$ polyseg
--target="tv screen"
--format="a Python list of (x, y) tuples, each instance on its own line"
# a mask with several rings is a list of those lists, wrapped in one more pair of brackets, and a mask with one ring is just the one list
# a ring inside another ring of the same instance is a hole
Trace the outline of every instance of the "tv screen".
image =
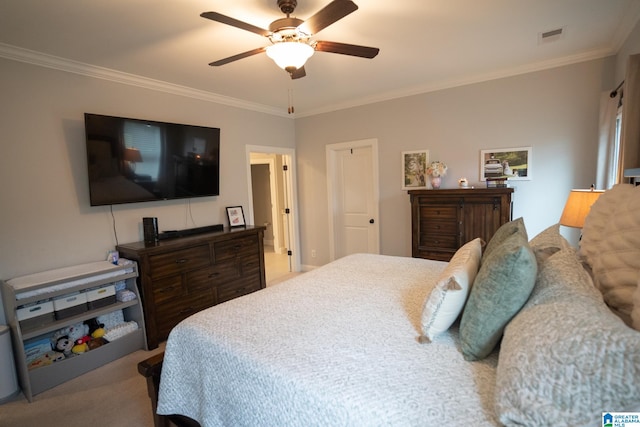
[(85, 125), (90, 205), (94, 206), (151, 201), (213, 196), (219, 195), (219, 162), (220, 128), (215, 128), (85, 113)]

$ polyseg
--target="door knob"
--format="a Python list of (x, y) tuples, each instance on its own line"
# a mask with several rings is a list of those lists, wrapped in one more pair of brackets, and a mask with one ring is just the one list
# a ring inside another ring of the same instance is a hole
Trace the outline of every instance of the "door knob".
[(375, 222), (373, 218), (372, 217), (369, 221), (370, 224), (374, 224), (374, 222)]

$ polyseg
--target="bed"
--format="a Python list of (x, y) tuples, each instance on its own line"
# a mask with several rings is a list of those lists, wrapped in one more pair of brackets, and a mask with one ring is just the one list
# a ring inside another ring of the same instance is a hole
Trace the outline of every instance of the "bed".
[[(530, 239), (521, 217), (502, 226), (486, 245), (479, 238), (465, 244), (448, 263), (421, 259), (365, 254), (351, 255), (267, 289), (204, 310), (184, 320), (172, 330), (163, 355), (139, 365), (139, 371), (149, 378), (158, 426), (170, 419), (180, 425), (225, 426), (405, 426), (450, 425), (454, 426), (537, 425), (600, 425), (603, 411), (640, 411), (640, 292), (638, 285), (640, 266), (640, 189), (623, 184), (605, 193), (594, 206), (585, 226), (580, 250), (575, 249), (560, 235), (557, 223)], [(614, 221), (611, 205), (617, 209)]]

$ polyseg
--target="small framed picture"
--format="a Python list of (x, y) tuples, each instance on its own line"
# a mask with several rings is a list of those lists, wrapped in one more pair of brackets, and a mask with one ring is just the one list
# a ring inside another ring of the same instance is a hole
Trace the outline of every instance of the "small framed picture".
[(227, 207), (226, 209), (229, 222), (229, 226), (232, 228), (235, 227), (242, 227), (246, 225), (242, 206), (236, 206), (232, 207)]
[(517, 180), (532, 180), (531, 164), (532, 160), (532, 147), (520, 147), (518, 148), (494, 149), (485, 149), (481, 150), (480, 159), (480, 181), (500, 179)]
[(423, 189), (427, 189), (426, 171), (429, 158), (429, 154), (428, 150), (421, 150), (417, 151), (408, 151), (402, 152), (402, 167), (403, 173), (402, 190)]

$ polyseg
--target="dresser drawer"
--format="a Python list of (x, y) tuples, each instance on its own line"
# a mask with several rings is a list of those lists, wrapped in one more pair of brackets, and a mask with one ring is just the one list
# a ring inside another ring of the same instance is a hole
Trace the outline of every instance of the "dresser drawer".
[(259, 241), (257, 235), (250, 235), (245, 237), (216, 242), (214, 244), (215, 263), (222, 261), (236, 258), (238, 256), (244, 256), (259, 253), (258, 245)]
[(252, 255), (246, 256), (241, 259), (241, 275), (244, 277), (255, 275), (259, 275), (260, 271), (260, 257), (258, 253)]
[(240, 263), (235, 260), (222, 262), (209, 267), (193, 271), (187, 273), (187, 285), (190, 293), (199, 289), (214, 286), (223, 282), (234, 280), (240, 277)]
[(420, 233), (428, 235), (455, 235), (459, 234), (459, 229), (458, 222), (455, 218), (452, 220), (447, 220), (443, 218), (433, 219), (426, 218), (422, 218), (420, 221)]
[(186, 293), (183, 284), (181, 274), (153, 281), (153, 299), (156, 304), (160, 304), (166, 301), (172, 301), (179, 298)]
[(217, 293), (218, 303), (221, 303), (237, 297), (251, 293), (260, 289), (260, 278), (257, 274), (255, 277), (244, 277), (243, 280), (224, 284), (217, 287)]
[(421, 234), (418, 246), (420, 250), (427, 249), (425, 250), (434, 249), (451, 249), (456, 250), (459, 246), (459, 238), (455, 235), (439, 235)]
[(451, 220), (457, 218), (457, 213), (459, 208), (458, 205), (452, 204), (424, 204), (419, 206), (419, 210), (420, 218), (428, 218), (431, 220), (435, 220), (439, 219), (444, 220)]
[(447, 262), (451, 260), (456, 251), (452, 250), (447, 250), (439, 251), (423, 250), (422, 249), (412, 256), (416, 257)]
[(189, 316), (209, 307), (213, 306), (216, 302), (216, 290), (212, 288), (207, 291), (196, 294), (184, 296), (177, 300), (167, 301), (161, 304), (156, 304), (156, 313), (155, 317), (159, 334), (163, 337), (160, 339), (166, 339), (172, 328), (178, 323)]
[(201, 245), (166, 253), (149, 256), (149, 263), (151, 271), (151, 276), (155, 278), (179, 273), (206, 266), (210, 264), (210, 256), (209, 245)]

